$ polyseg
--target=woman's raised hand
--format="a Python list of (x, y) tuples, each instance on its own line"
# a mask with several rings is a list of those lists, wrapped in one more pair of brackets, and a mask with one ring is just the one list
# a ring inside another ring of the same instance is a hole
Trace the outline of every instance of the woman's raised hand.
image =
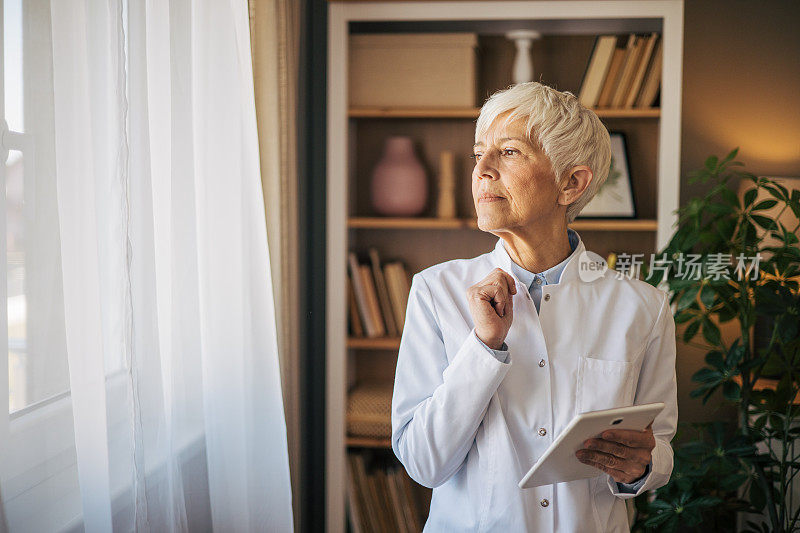
[(488, 276), (467, 290), (469, 306), (478, 338), (492, 349), (500, 349), (513, 322), (513, 302), (512, 295), (516, 294), (516, 288), (514, 278), (500, 268), (495, 268)]

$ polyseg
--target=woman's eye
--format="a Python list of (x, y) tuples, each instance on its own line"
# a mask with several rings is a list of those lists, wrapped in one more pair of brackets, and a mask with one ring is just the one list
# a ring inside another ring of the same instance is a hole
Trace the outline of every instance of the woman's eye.
[(480, 159), (482, 155), (481, 153), (473, 153), (475, 154), (471, 154), (470, 157), (471, 158), (477, 161), (480, 160)]
[(503, 150), (503, 155), (508, 155), (506, 156), (514, 155), (518, 153), (518, 150), (509, 148)]

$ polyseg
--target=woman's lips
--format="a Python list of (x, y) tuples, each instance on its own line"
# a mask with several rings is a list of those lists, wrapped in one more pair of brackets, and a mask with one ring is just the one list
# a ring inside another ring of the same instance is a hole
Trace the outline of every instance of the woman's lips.
[(493, 202), (503, 200), (505, 200), (505, 198), (497, 196), (485, 195), (486, 196), (481, 196), (479, 199), (479, 203), (489, 202)]

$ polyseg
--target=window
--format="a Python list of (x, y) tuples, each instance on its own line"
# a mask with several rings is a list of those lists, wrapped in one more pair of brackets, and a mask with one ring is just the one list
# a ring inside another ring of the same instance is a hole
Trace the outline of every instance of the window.
[[(43, 120), (42, 104), (25, 97), (35, 93), (26, 90), (26, 84), (34, 84), (47, 75), (46, 63), (30, 59), (41, 57), (41, 51), (30, 50), (25, 29), (33, 27), (23, 12), (23, 0), (3, 0), (3, 115), (6, 123), (3, 135), (3, 152), (8, 154), (0, 176), (3, 181), (5, 194), (0, 203), (0, 222), (5, 226), (4, 259), (6, 314), (6, 324), (0, 326), (7, 335), (8, 351), (8, 413), (16, 413), (65, 394), (69, 387), (63, 325), (63, 305), (61, 300), (57, 208), (55, 202), (55, 178), (36, 172), (37, 165), (44, 172), (51, 166), (37, 164), (37, 140), (46, 138), (50, 126)], [(40, 158), (49, 157), (46, 143), (41, 144)]]
[(0, 168), (0, 301), (5, 300), (5, 307), (0, 306), (0, 344), (8, 344), (0, 353), (0, 373), (0, 479), (6, 516), (12, 530), (23, 525), (34, 530), (59, 530), (81, 515), (80, 508), (64, 325), (64, 314), (54, 156), (52, 98), (52, 47), (50, 39), (50, 3), (38, 0), (0, 0), (0, 15), (3, 31), (0, 54), (3, 75), (0, 79), (0, 155), (3, 163)]

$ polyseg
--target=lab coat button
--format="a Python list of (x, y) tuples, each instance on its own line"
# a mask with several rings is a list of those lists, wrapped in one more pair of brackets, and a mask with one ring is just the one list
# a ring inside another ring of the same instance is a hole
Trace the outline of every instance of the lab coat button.
[(551, 300), (550, 299), (550, 294), (545, 294), (544, 296), (544, 300), (547, 301)]
[(540, 428), (538, 431), (539, 436), (545, 436), (547, 433), (546, 429), (544, 428)]
[(546, 499), (542, 499), (540, 503), (541, 506), (544, 507), (548, 507), (549, 505), (549, 501)]
[(538, 364), (539, 367), (544, 367), (546, 364), (545, 360), (543, 359), (541, 359)]

